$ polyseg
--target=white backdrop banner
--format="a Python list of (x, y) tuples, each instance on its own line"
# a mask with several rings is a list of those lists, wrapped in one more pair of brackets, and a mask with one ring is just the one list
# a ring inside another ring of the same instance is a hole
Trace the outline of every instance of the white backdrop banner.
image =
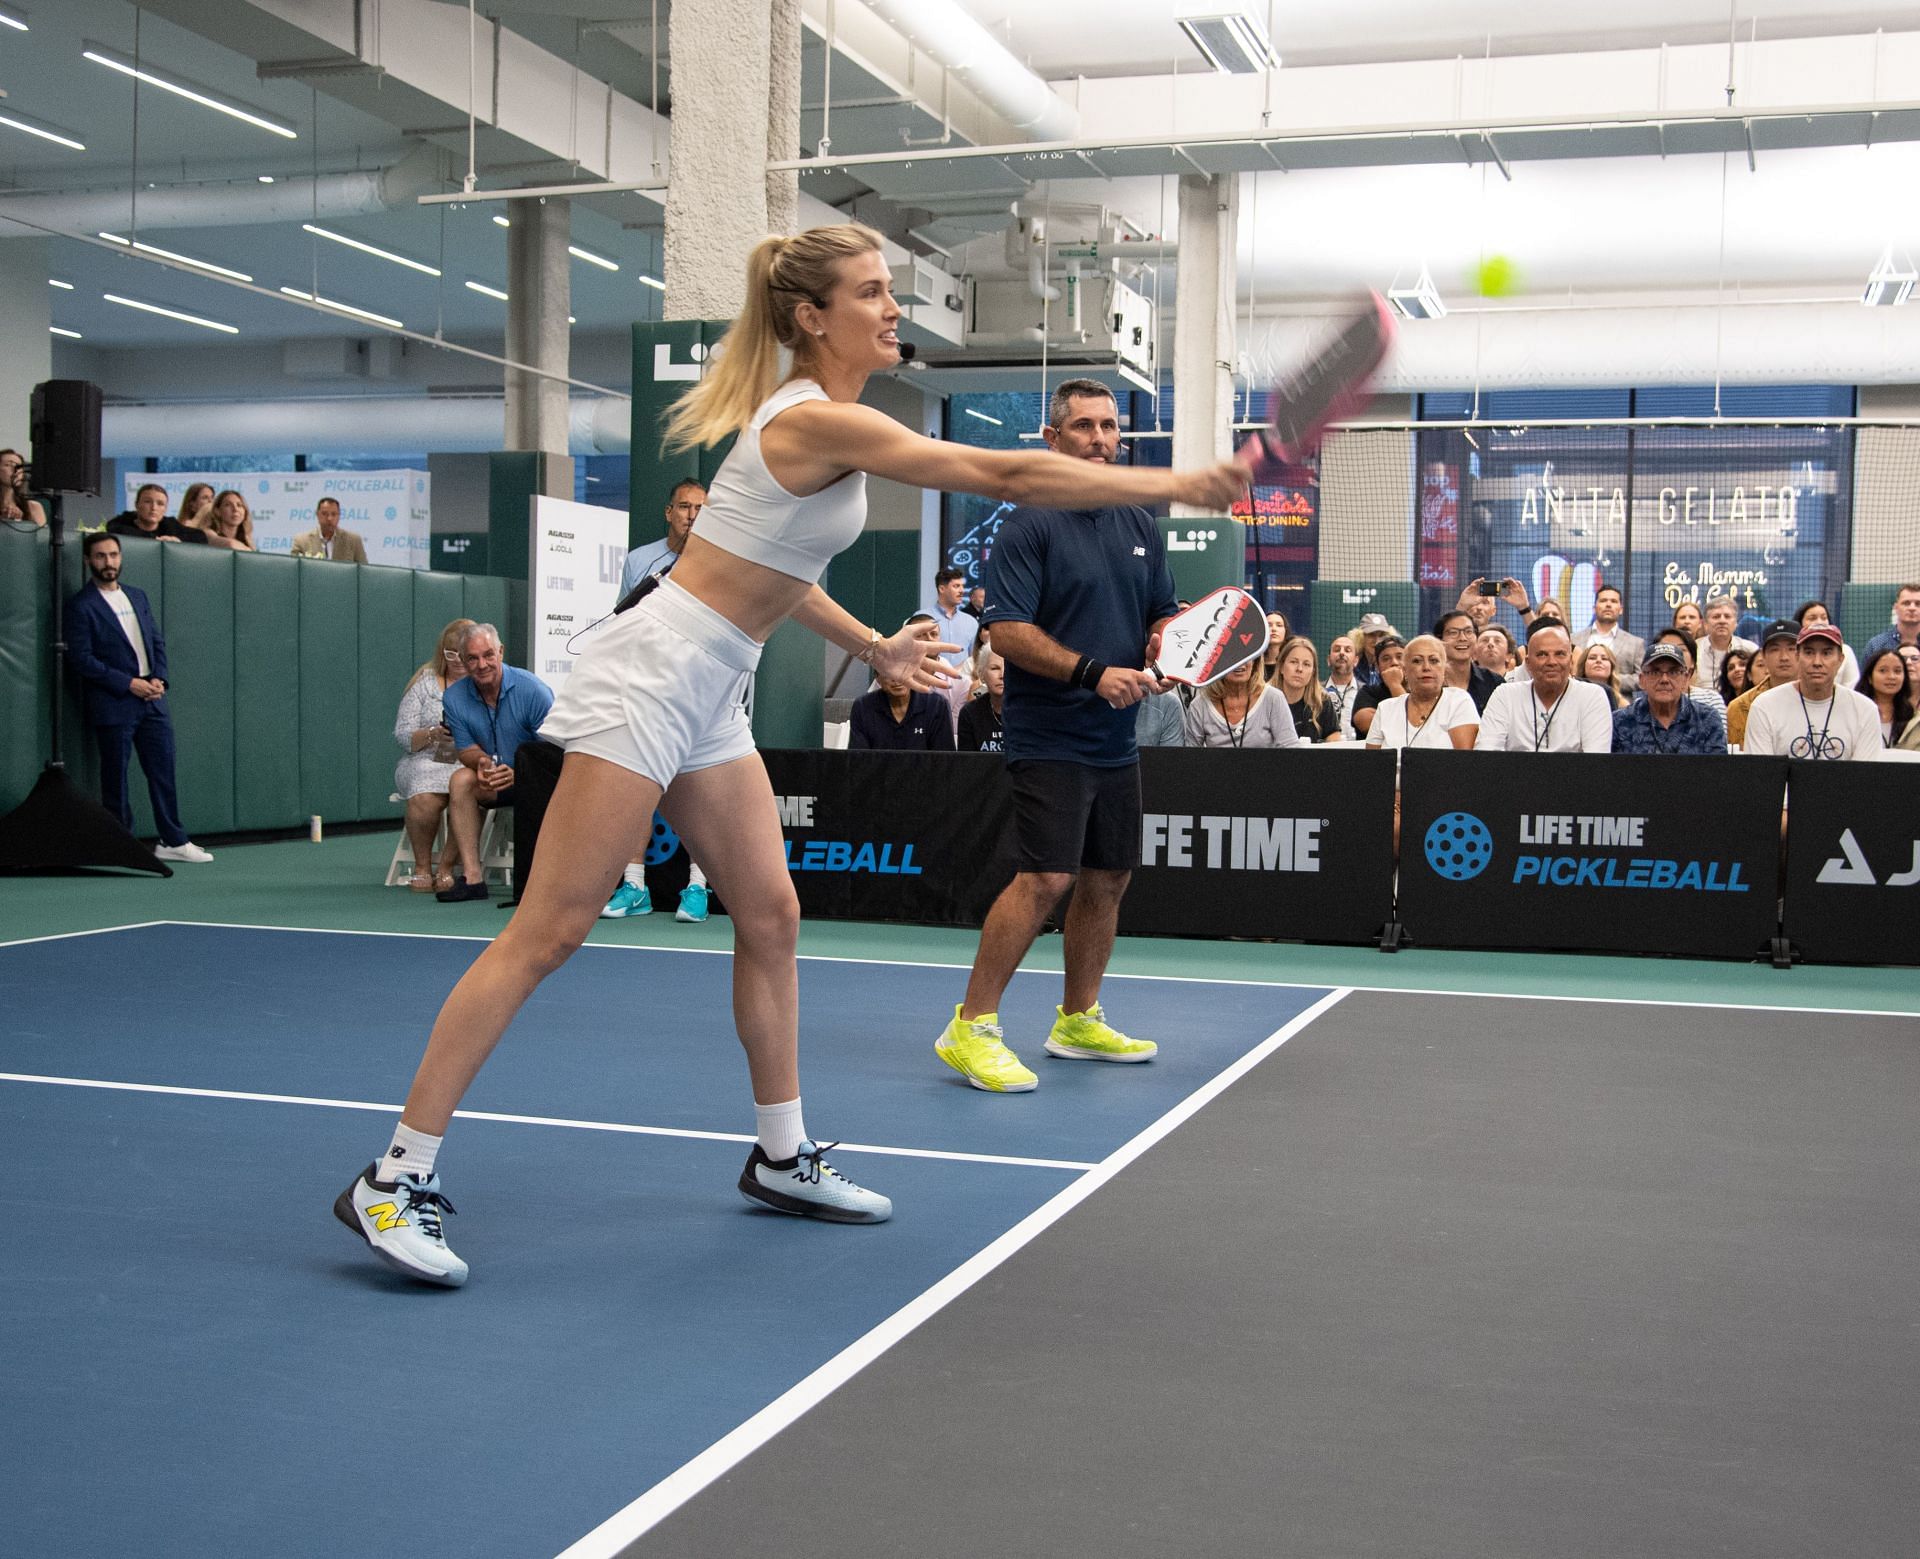
[(611, 612), (618, 599), (619, 582), (627, 551), (628, 513), (539, 495), (532, 499), (529, 609), (532, 644), (528, 667), (558, 693), (585, 641), (585, 631)]
[(180, 497), (196, 482), (210, 483), (218, 492), (231, 488), (241, 493), (251, 512), (256, 550), (267, 553), (289, 554), (296, 536), (317, 526), (314, 511), (319, 498), (333, 497), (341, 504), (341, 527), (361, 536), (370, 564), (429, 569), (431, 556), (429, 474), (418, 470), (396, 469), (377, 471), (122, 474), (126, 510), (132, 510), (137, 489), (152, 483), (168, 491), (168, 513), (177, 514)]

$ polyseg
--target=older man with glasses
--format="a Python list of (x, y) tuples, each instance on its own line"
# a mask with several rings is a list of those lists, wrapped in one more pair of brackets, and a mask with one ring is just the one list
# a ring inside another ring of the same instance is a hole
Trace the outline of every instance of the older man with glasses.
[(1613, 751), (1617, 753), (1710, 755), (1726, 753), (1726, 733), (1718, 715), (1687, 697), (1690, 668), (1687, 655), (1678, 645), (1662, 640), (1646, 651), (1640, 668), (1639, 691), (1631, 704), (1613, 712)]

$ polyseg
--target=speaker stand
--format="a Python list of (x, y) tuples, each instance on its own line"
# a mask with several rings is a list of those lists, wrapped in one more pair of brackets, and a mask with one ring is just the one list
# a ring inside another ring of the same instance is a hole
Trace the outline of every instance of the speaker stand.
[(61, 498), (50, 494), (49, 523), (53, 653), (51, 660), (49, 760), (26, 800), (0, 820), (0, 871), (41, 874), (88, 868), (123, 868), (170, 877), (173, 872), (99, 803), (74, 790), (62, 759), (62, 698), (65, 657), (63, 580), (64, 528)]

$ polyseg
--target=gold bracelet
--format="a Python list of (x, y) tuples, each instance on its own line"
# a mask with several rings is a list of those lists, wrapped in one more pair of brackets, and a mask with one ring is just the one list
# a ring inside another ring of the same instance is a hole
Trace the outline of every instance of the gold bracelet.
[(872, 666), (874, 652), (883, 639), (878, 630), (869, 627), (870, 640), (864, 649), (857, 653), (856, 658)]

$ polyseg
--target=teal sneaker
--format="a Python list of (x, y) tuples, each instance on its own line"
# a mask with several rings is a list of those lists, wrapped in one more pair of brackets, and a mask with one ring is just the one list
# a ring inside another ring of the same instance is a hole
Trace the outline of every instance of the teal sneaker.
[(709, 917), (709, 890), (704, 884), (690, 884), (681, 891), (675, 918), (677, 922), (694, 923), (705, 922)]
[(1056, 1007), (1056, 1020), (1045, 1043), (1046, 1051), (1054, 1057), (1114, 1062), (1142, 1062), (1151, 1059), (1158, 1051), (1154, 1041), (1134, 1039), (1106, 1024), (1100, 1004), (1096, 1002), (1083, 1013), (1069, 1014)]
[(648, 915), (652, 910), (649, 890), (643, 886), (637, 888), (623, 881), (600, 913), (600, 918), (616, 919)]

